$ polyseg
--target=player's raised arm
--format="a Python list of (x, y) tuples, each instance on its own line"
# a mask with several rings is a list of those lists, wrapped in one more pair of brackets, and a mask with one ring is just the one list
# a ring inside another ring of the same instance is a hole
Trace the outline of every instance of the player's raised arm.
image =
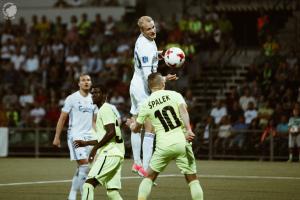
[(60, 139), (61, 133), (63, 129), (65, 122), (68, 117), (68, 113), (64, 112), (61, 112), (59, 119), (57, 123), (55, 135), (53, 142), (53, 145), (59, 147), (59, 148), (61, 147), (61, 143)]

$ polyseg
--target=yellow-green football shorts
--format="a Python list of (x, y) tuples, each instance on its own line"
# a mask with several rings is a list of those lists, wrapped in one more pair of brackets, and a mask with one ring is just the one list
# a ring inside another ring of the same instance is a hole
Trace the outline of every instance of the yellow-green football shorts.
[(100, 155), (93, 164), (88, 175), (87, 179), (89, 179), (93, 178), (97, 179), (99, 183), (107, 189), (121, 189), (121, 170), (123, 162), (124, 159), (118, 156), (112, 156)]
[(196, 169), (196, 165), (195, 158), (193, 153), (191, 144), (174, 144), (164, 149), (156, 148), (154, 153), (151, 159), (150, 164), (151, 169), (157, 172), (162, 172), (169, 163), (170, 161), (175, 160), (177, 166), (181, 171), (182, 174), (194, 174), (197, 172)]

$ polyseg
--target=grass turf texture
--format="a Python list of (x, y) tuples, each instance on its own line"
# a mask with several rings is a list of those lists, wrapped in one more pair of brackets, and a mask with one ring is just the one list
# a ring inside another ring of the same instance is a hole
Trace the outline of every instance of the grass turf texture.
[[(241, 161), (197, 161), (199, 179), (204, 190), (205, 200), (270, 200), (293, 200), (300, 199), (300, 163)], [(63, 158), (56, 159), (4, 158), (0, 158), (0, 199), (27, 200), (43, 200), (66, 199), (71, 185), (70, 181), (75, 170), (75, 163)], [(188, 186), (176, 167), (175, 163), (171, 163), (157, 180), (158, 186), (153, 188), (150, 199), (160, 200), (164, 199), (181, 200), (191, 199)], [(122, 176), (122, 187), (121, 194), (124, 199), (136, 199), (138, 188), (141, 178), (131, 173), (132, 160), (126, 160), (123, 167)], [(105, 190), (101, 187), (95, 189), (95, 199), (107, 199)], [(14, 185), (6, 185), (10, 183), (22, 183)], [(35, 183), (40, 181), (44, 183)]]

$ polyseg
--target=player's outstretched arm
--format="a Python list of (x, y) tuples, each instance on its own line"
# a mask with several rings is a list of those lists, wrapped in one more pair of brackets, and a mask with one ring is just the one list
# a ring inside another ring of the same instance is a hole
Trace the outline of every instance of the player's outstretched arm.
[(93, 162), (95, 156), (98, 149), (102, 147), (106, 144), (112, 139), (115, 137), (116, 137), (115, 124), (113, 123), (109, 124), (108, 124), (104, 126), (105, 130), (106, 130), (106, 134), (104, 136), (101, 141), (97, 142), (96, 146), (95, 144), (89, 156), (89, 161), (90, 163)]
[(62, 147), (61, 146), (60, 136), (64, 126), (66, 120), (68, 116), (68, 113), (64, 112), (61, 112), (59, 119), (57, 123), (55, 136), (53, 141), (53, 145), (58, 147)]

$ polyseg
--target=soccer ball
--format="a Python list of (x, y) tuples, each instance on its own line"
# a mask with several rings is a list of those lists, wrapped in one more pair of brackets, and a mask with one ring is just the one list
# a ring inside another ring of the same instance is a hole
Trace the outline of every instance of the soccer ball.
[(185, 60), (185, 55), (181, 48), (175, 47), (171, 47), (165, 52), (164, 56), (164, 60), (167, 66), (177, 68), (182, 66)]

